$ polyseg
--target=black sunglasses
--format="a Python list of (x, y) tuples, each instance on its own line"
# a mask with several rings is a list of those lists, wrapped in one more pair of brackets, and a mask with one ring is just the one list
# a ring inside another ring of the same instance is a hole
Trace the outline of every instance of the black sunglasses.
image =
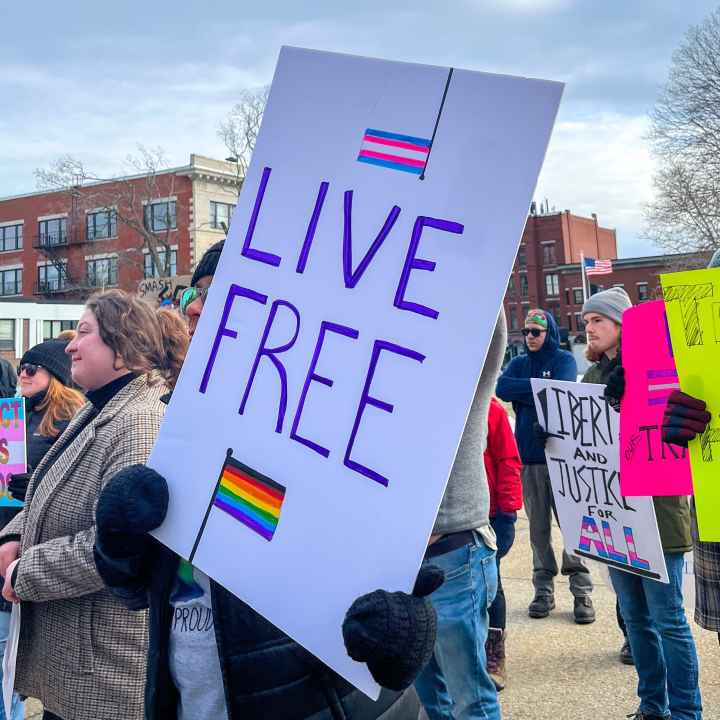
[(523, 328), (522, 332), (523, 336), (528, 337), (526, 336), (531, 335), (536, 338), (547, 331), (536, 328)]
[(33, 377), (42, 366), (37, 364), (24, 363), (17, 366), (17, 375), (19, 376), (24, 370), (28, 377)]

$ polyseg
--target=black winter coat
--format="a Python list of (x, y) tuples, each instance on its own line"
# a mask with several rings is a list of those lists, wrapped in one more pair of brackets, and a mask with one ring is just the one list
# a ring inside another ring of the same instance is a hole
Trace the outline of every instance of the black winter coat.
[[(384, 690), (378, 702), (372, 702), (314, 656), (243, 602), (211, 580), (211, 594), (215, 631), (229, 720), (396, 720), (417, 720), (420, 704), (412, 688), (403, 694)], [(149, 607), (149, 645), (146, 690), (146, 720), (172, 720), (177, 717), (178, 695), (170, 675), (169, 644), (172, 611), (170, 595), (177, 576), (179, 556), (151, 538), (149, 551), (142, 557), (120, 562), (103, 554), (96, 544), (95, 551), (96, 564), (103, 579), (113, 592), (131, 608), (137, 610)]]

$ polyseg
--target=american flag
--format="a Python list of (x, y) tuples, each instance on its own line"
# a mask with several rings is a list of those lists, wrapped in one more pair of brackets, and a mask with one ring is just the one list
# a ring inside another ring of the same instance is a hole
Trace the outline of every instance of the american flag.
[(584, 258), (585, 270), (587, 276), (601, 275), (612, 274), (612, 260), (597, 260), (593, 258)]

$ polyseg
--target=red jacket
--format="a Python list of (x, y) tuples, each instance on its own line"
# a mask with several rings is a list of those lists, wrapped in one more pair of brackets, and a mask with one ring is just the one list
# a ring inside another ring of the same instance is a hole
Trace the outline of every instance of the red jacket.
[(521, 462), (517, 445), (505, 409), (496, 398), (492, 398), (489, 408), (487, 444), (484, 459), (490, 494), (490, 517), (494, 517), (497, 511), (506, 512), (516, 512), (522, 508)]

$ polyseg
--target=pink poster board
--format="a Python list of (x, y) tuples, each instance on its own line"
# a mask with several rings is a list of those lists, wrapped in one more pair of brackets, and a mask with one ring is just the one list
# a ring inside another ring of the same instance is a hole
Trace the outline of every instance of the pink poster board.
[(626, 387), (620, 414), (620, 449), (621, 491), (624, 496), (648, 496), (689, 495), (693, 494), (689, 458), (685, 449), (663, 443), (661, 439), (661, 426), (667, 398), (673, 390), (680, 388), (670, 340), (664, 302), (659, 300), (628, 309), (622, 317), (622, 361), (625, 369)]

